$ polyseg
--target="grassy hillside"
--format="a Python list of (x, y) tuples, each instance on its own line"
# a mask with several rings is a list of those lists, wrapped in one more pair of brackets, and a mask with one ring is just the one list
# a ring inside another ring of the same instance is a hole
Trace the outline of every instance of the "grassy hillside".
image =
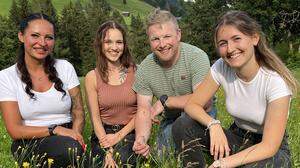
[(128, 11), (134, 14), (135, 15), (140, 14), (142, 16), (149, 13), (153, 8), (153, 7), (146, 3), (140, 0), (127, 0), (127, 4), (125, 6), (122, 2), (122, 0), (111, 0), (107, 1), (111, 4), (111, 6), (115, 8), (120, 11)]
[[(140, 0), (127, 0), (127, 4), (125, 6), (122, 2), (122, 0), (108, 0), (108, 1), (112, 6), (114, 8), (122, 12), (123, 11), (128, 11), (136, 15), (137, 14), (139, 13), (142, 17), (143, 16), (151, 11), (152, 7), (149, 5)], [(8, 15), (10, 7), (11, 7), (12, 0), (0, 0), (0, 15)], [(62, 8), (71, 1), (76, 1), (74, 0), (52, 0), (53, 3), (57, 11), (61, 11)], [(87, 2), (89, 0), (80, 0), (83, 2)]]

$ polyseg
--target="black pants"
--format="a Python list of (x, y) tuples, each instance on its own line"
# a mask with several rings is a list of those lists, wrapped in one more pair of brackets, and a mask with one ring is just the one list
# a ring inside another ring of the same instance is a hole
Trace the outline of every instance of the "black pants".
[[(113, 147), (114, 149), (114, 159), (118, 165), (122, 165), (122, 167), (135, 167), (136, 163), (136, 155), (133, 151), (132, 149), (135, 138), (135, 132), (133, 131), (128, 134), (118, 143)], [(94, 132), (92, 132), (91, 141), (91, 148), (92, 156), (96, 158), (97, 158), (97, 162), (101, 165), (104, 165), (104, 161), (106, 153), (106, 149), (101, 148), (99, 141), (97, 137)], [(117, 132), (122, 129), (125, 125), (108, 125), (104, 124), (104, 128), (107, 134), (112, 134)]]
[[(12, 142), (11, 149), (12, 153), (14, 157), (20, 166), (22, 166), (22, 163), (25, 162), (31, 163), (31, 165), (40, 165), (40, 167), (48, 167), (48, 162), (53, 158), (53, 163), (50, 168), (58, 168), (62, 167), (64, 168), (70, 165), (77, 165), (77, 156), (81, 157), (83, 153), (83, 149), (79, 142), (70, 137), (64, 136), (59, 136), (53, 135), (55, 136), (50, 136), (41, 138), (33, 139), (26, 139), (16, 140)], [(72, 124), (70, 123), (61, 125), (67, 128), (71, 128)]]
[[(175, 143), (176, 150), (180, 156), (183, 162), (183, 167), (195, 167), (199, 168), (205, 167), (205, 160), (203, 156), (203, 152), (209, 152), (210, 146), (210, 137), (209, 130), (206, 130), (206, 127), (200, 124), (196, 121), (192, 119), (186, 114), (185, 114), (178, 118), (175, 122), (172, 129), (172, 132)], [(260, 142), (261, 142), (262, 138), (262, 134), (256, 134), (239, 128), (233, 123), (229, 129), (224, 131), (228, 141), (231, 152), (230, 154), (233, 154)], [(288, 138), (286, 133), (281, 144), (280, 148), (276, 154), (271, 158), (256, 162), (245, 165), (242, 167), (254, 167), (259, 168), (272, 167), (276, 168), (282, 167), (287, 168), (291, 167), (290, 152), (287, 142)]]

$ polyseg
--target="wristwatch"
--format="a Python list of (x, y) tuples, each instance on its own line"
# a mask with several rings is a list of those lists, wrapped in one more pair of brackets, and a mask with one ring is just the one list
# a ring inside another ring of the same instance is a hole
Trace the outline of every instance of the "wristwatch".
[(51, 136), (55, 135), (53, 131), (54, 131), (54, 130), (58, 125), (57, 124), (53, 124), (48, 127), (49, 135)]
[(166, 95), (162, 95), (162, 97), (161, 95), (159, 99), (165, 110), (167, 108), (166, 101), (168, 100), (168, 96)]

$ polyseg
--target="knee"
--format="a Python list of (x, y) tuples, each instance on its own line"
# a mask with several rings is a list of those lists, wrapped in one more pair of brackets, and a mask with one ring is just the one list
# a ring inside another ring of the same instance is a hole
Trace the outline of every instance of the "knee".
[(178, 118), (177, 118), (173, 124), (172, 129), (172, 134), (175, 145), (176, 148), (178, 149), (181, 145), (182, 142), (186, 139), (187, 129), (191, 127), (192, 125), (191, 119), (188, 116), (184, 115), (183, 115)]
[(174, 137), (180, 137), (186, 134), (187, 130), (194, 127), (198, 125), (197, 121), (196, 121), (191, 118), (186, 114), (181, 115), (179, 118), (178, 117), (175, 121), (172, 128), (172, 133)]
[(57, 152), (53, 152), (54, 156), (55, 157), (59, 157), (59, 160), (64, 160), (66, 161), (72, 159), (76, 159), (79, 155), (79, 157), (83, 155), (84, 152), (82, 147), (80, 143), (72, 138), (70, 137), (60, 136), (59, 135), (57, 140), (60, 141), (56, 144), (58, 145), (55, 151)]

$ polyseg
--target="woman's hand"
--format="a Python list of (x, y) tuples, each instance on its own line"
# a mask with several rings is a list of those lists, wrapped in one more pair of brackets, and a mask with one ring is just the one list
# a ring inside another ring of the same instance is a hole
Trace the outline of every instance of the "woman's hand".
[(230, 150), (227, 139), (223, 130), (221, 126), (222, 125), (216, 124), (214, 125), (213, 125), (209, 128), (210, 136), (210, 154), (214, 156), (214, 160), (220, 159), (224, 157), (224, 154), (226, 157), (229, 156)]
[(70, 137), (78, 141), (81, 145), (82, 146), (86, 145), (84, 143), (84, 141), (82, 135), (78, 132), (71, 129), (66, 128), (61, 126), (57, 126), (54, 130), (53, 132), (55, 135), (66, 136)]
[(104, 168), (118, 168), (118, 166), (114, 160), (113, 158), (113, 154), (111, 152), (107, 152), (107, 153), (105, 157), (105, 161)]
[(114, 134), (106, 134), (105, 136), (101, 137), (99, 141), (100, 141), (100, 145), (104, 148), (112, 147), (113, 146), (118, 143), (122, 139), (120, 133), (118, 132)]

